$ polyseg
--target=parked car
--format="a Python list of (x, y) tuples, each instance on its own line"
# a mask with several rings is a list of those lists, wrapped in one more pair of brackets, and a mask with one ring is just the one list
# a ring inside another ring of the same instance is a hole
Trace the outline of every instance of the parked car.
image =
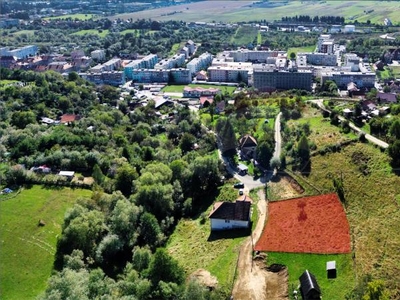
[(234, 186), (232, 187), (237, 188), (244, 188), (244, 184), (241, 182), (234, 184)]

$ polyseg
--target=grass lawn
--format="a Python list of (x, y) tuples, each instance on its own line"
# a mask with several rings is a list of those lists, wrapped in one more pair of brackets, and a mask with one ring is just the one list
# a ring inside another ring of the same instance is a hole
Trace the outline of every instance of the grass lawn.
[(181, 46), (181, 45), (180, 43), (177, 43), (173, 44), (173, 45), (171, 49), (170, 54), (171, 55), (172, 55), (176, 54)]
[(109, 32), (108, 28), (107, 30), (87, 29), (89, 30), (82, 30), (72, 33), (74, 35), (84, 35), (88, 34), (97, 35), (103, 38), (104, 38)]
[(187, 85), (171, 85), (167, 86), (162, 89), (163, 92), (171, 92), (179, 93), (183, 92), (184, 87), (188, 86), (190, 87), (194, 87), (213, 88), (217, 88), (221, 89), (222, 93), (229, 92), (227, 93), (232, 94), (236, 89), (236, 87), (234, 86), (217, 85), (197, 84), (191, 84)]
[[(331, 255), (326, 255), (295, 253), (284, 253), (268, 252), (267, 265), (276, 264), (283, 264), (287, 266), (289, 275), (289, 295), (291, 295), (294, 289), (296, 289), (299, 284), (299, 278), (303, 272), (307, 269), (316, 277), (318, 285), (320, 286), (323, 299), (336, 300), (341, 300), (345, 299), (345, 295), (354, 287), (355, 279), (355, 275), (353, 271), (353, 264), (351, 254)], [(336, 279), (327, 279), (326, 266), (326, 261), (336, 261), (337, 277)]]
[(300, 52), (315, 52), (313, 51), (317, 48), (316, 47), (315, 45), (309, 45), (311, 46), (299, 47), (294, 47), (288, 48), (287, 54), (288, 52), (288, 58), (292, 52), (296, 54)]
[(68, 14), (66, 15), (57, 16), (51, 17), (47, 17), (43, 19), (48, 20), (61, 19), (65, 19), (70, 18), (74, 20), (76, 19), (83, 20), (95, 19), (99, 16), (95, 14)]
[[(0, 195), (0, 234), (1, 238), (0, 259), (0, 299), (33, 299), (45, 289), (49, 276), (51, 275), (56, 247), (57, 238), (61, 232), (61, 227), (66, 210), (73, 205), (78, 197), (88, 197), (92, 194), (89, 190), (63, 188), (49, 189), (36, 185), (30, 188), (26, 188), (14, 198), (2, 201)], [(38, 226), (38, 220), (42, 220), (47, 224), (42, 227)]]
[[(174, 232), (169, 239), (167, 246), (168, 251), (184, 268), (188, 275), (200, 268), (210, 271), (212, 275), (217, 277), (219, 286), (230, 289), (234, 279), (235, 269), (238, 257), (240, 246), (247, 236), (244, 232), (230, 231), (210, 234), (210, 222), (207, 216), (213, 207), (211, 205), (203, 215), (205, 216), (205, 223), (201, 222), (202, 217), (195, 219), (182, 219), (178, 224)], [(226, 184), (223, 188), (220, 201), (222, 201), (223, 195), (235, 197), (231, 200), (235, 200), (237, 196), (237, 190), (233, 189), (233, 181)], [(254, 201), (252, 218), (253, 224), (257, 222), (258, 214), (253, 212), (256, 210), (255, 206), (258, 199), (256, 193), (250, 193), (251, 196)]]

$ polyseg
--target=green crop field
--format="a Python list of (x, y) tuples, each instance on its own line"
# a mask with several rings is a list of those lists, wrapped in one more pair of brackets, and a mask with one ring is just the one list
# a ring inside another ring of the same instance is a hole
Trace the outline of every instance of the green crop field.
[(88, 30), (82, 30), (72, 33), (74, 35), (84, 35), (88, 34), (97, 35), (103, 38), (109, 33), (109, 30), (104, 30), (90, 29)]
[[(52, 271), (57, 238), (61, 232), (61, 227), (66, 210), (73, 205), (78, 197), (87, 197), (91, 196), (91, 191), (79, 189), (61, 188), (49, 189), (37, 185), (24, 189), (15, 197), (0, 195), (0, 299), (33, 299), (44, 290)], [(38, 226), (39, 219), (45, 221), (45, 226)]]
[(47, 17), (43, 19), (47, 20), (64, 19), (71, 18), (69, 19), (76, 20), (74, 19), (83, 20), (95, 19), (99, 17), (98, 15), (92, 14), (68, 14), (66, 15), (57, 16), (51, 17)]
[(395, 25), (400, 22), (400, 2), (396, 1), (294, 1), (269, 0), (256, 5), (248, 1), (213, 1), (209, 0), (196, 3), (186, 4), (120, 15), (113, 16), (112, 19), (120, 18), (125, 19), (131, 18), (138, 19), (142, 18), (162, 21), (169, 20), (180, 20), (188, 22), (200, 21), (207, 22), (231, 22), (233, 23), (247, 21), (265, 20), (269, 21), (278, 20), (285, 16), (307, 15), (314, 16), (324, 16), (328, 15), (339, 16), (343, 16), (348, 21), (354, 21), (365, 22), (369, 20), (378, 24), (383, 24), (384, 18), (389, 17)]

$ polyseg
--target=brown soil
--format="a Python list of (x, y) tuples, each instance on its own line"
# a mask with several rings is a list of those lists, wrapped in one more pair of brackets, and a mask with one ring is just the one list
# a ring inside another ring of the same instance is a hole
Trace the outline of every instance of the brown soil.
[(337, 195), (333, 194), (319, 195), (269, 203), (269, 208), (268, 221), (261, 237), (257, 243), (255, 249), (261, 251), (291, 252), (300, 253), (314, 253), (327, 254), (350, 253), (350, 239), (349, 226), (344, 209)]
[(252, 234), (241, 247), (238, 262), (238, 275), (234, 285), (233, 294), (233, 299), (238, 300), (284, 300), (288, 299), (288, 276), (286, 268), (278, 272), (272, 272), (267, 270), (265, 262), (265, 255), (258, 255), (253, 258), (252, 256), (253, 250), (253, 245), (260, 237), (264, 226), (267, 213), (267, 202), (264, 193), (260, 190), (258, 195), (260, 199), (257, 204), (257, 208), (259, 212), (259, 217), (257, 225)]

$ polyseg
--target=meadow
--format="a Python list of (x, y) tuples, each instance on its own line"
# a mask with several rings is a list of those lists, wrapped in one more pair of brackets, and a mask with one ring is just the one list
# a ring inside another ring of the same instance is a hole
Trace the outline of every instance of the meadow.
[(231, 42), (236, 44), (240, 46), (246, 46), (250, 43), (253, 43), (254, 41), (258, 41), (259, 37), (257, 28), (248, 26), (240, 26), (236, 31), (234, 36), (232, 37)]
[(50, 20), (65, 19), (69, 19), (76, 20), (74, 19), (80, 20), (84, 20), (95, 19), (99, 17), (99, 15), (91, 14), (67, 14), (65, 15), (50, 17), (43, 18), (46, 20)]
[(132, 18), (135, 19), (142, 18), (162, 21), (169, 20), (180, 20), (188, 22), (202, 21), (203, 22), (214, 22), (212, 21), (237, 23), (238, 22), (264, 20), (268, 21), (279, 20), (285, 16), (305, 15), (316, 16), (324, 16), (328, 15), (339, 16), (343, 16), (348, 21), (354, 21), (365, 22), (369, 20), (378, 24), (383, 24), (384, 18), (390, 18), (394, 24), (400, 22), (400, 3), (396, 1), (298, 1), (287, 1), (273, 0), (256, 5), (252, 2), (246, 1), (213, 1), (209, 0), (196, 3), (186, 4), (156, 9), (126, 14), (116, 15), (111, 18), (115, 19), (119, 18), (124, 19)]
[(87, 35), (85, 34), (98, 35), (100, 37), (104, 38), (109, 32), (109, 30), (103, 30), (93, 29), (89, 29), (87, 30), (82, 30), (72, 33), (74, 35)]
[[(34, 186), (22, 189), (20, 194), (0, 195), (0, 234), (1, 238), (0, 255), (0, 298), (5, 300), (10, 299), (33, 299), (44, 290), (52, 271), (57, 239), (61, 232), (61, 228), (66, 210), (74, 204), (78, 197), (90, 197), (91, 191), (78, 189), (62, 188), (50, 188), (34, 185)], [(45, 226), (38, 226), (39, 220), (43, 220)]]

